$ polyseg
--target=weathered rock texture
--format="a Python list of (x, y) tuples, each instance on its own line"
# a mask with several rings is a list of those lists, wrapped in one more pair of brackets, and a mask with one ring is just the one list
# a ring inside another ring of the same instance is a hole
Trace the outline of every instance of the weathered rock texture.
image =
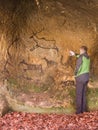
[(51, 91), (55, 91), (56, 89), (68, 86), (74, 86), (74, 81), (73, 77), (75, 64), (75, 58), (69, 57), (69, 50), (73, 50), (78, 52), (80, 45), (87, 45), (89, 49), (89, 54), (91, 57), (92, 63), (91, 68), (91, 72), (92, 76), (96, 76), (97, 78), (98, 72), (98, 65), (97, 67), (98, 61), (98, 4), (97, 0), (67, 0), (69, 1), (61, 0), (55, 0), (57, 1), (49, 0), (28, 0), (30, 1), (22, 0), (11, 0), (9, 1), (5, 0), (1, 0), (0, 3), (0, 79), (1, 81), (6, 79), (11, 84), (11, 88), (15, 88), (21, 89), (26, 88), (25, 92), (31, 90), (40, 91), (38, 92), (42, 91), (54, 89)]

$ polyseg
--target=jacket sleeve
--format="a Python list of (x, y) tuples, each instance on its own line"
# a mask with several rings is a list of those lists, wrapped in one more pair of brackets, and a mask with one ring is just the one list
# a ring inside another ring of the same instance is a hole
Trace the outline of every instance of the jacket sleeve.
[(82, 56), (78, 56), (80, 57), (78, 58), (76, 64), (75, 74), (76, 76), (78, 72), (80, 67), (82, 64)]
[(80, 55), (76, 53), (75, 52), (75, 57), (78, 58), (79, 58)]

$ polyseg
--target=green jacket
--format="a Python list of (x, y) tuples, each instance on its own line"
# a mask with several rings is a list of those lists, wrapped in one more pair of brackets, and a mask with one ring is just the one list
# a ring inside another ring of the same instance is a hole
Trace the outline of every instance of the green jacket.
[(75, 77), (77, 77), (83, 74), (86, 74), (90, 72), (90, 59), (87, 53), (85, 53), (81, 55), (77, 55), (78, 60), (77, 58), (77, 60), (75, 73)]

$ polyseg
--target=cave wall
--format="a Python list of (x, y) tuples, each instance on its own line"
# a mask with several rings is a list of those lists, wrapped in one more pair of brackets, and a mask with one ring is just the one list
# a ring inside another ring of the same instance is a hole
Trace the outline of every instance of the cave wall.
[[(98, 19), (98, 4), (97, 0), (67, 0), (69, 1), (61, 0), (54, 0), (56, 1), (48, 0), (28, 0), (30, 1), (22, 0), (11, 0), (9, 1), (5, 0), (1, 0), (0, 3), (0, 66), (0, 96), (5, 98), (1, 98), (0, 100), (6, 101), (7, 111), (10, 107), (13, 110), (18, 111), (39, 112), (39, 108), (37, 109), (36, 107), (40, 107), (47, 108), (51, 109), (53, 106), (53, 109), (48, 111), (55, 111), (54, 107), (58, 107), (60, 111), (62, 111), (61, 107), (64, 107), (64, 111), (69, 113), (75, 110), (75, 92), (74, 72), (76, 59), (69, 56), (69, 50), (75, 50), (78, 54), (80, 45), (86, 45), (89, 50), (89, 54), (91, 58), (91, 77), (97, 77), (98, 75)], [(98, 108), (98, 88), (97, 90), (98, 82), (89, 83), (90, 89), (88, 92), (88, 102), (90, 110), (94, 110)], [(46, 111), (45, 109), (40, 111)]]
[[(19, 80), (20, 83), (21, 79), (23, 81), (40, 84), (45, 82), (45, 79), (47, 82), (47, 78), (52, 78), (53, 82), (57, 80), (66, 80), (73, 75), (74, 71), (75, 63), (75, 59), (70, 57), (69, 56), (69, 50), (73, 50), (78, 52), (80, 45), (87, 45), (89, 49), (89, 53), (93, 62), (98, 63), (97, 56), (98, 55), (97, 48), (97, 13), (94, 13), (98, 10), (96, 1), (90, 1), (74, 0), (74, 3), (72, 4), (71, 0), (66, 2), (62, 0), (52, 1), (45, 0), (41, 1), (39, 0), (39, 5), (33, 0), (28, 2), (24, 0), (20, 0), (16, 1), (12, 0), (8, 2), (7, 0), (1, 1), (0, 4), (0, 40), (0, 51), (1, 55), (0, 57), (1, 65), (0, 69), (1, 75), (1, 79), (6, 78), (15, 78)], [(97, 75), (98, 69), (96, 65), (94, 65), (92, 70)]]

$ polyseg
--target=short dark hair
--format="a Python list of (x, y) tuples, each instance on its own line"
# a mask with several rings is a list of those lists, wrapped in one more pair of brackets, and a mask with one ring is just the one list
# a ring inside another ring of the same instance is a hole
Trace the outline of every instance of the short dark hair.
[(88, 50), (87, 46), (81, 46), (80, 48), (87, 52)]

